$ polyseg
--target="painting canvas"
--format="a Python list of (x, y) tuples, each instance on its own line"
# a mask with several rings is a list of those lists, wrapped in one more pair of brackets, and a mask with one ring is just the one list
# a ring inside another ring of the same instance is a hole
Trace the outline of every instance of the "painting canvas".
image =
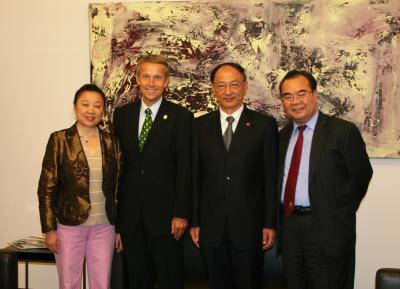
[(247, 107), (274, 116), (282, 128), (286, 121), (279, 97), (279, 80), (291, 69), (303, 69), (312, 72), (319, 84), (320, 109), (328, 114), (352, 121), (359, 127), (366, 142), (370, 157), (381, 157), (400, 158), (400, 0), (310, 0), (298, 1), (292, 0), (248, 1), (198, 2), (189, 1), (179, 2), (150, 2), (90, 4), (89, 14), (91, 71), (91, 80), (104, 89), (107, 96), (107, 113), (104, 124), (107, 129), (112, 121), (112, 113), (115, 108), (140, 97), (135, 80), (136, 63), (139, 56), (145, 54), (163, 54), (171, 65), (171, 83), (165, 97), (186, 107), (198, 116), (216, 109), (217, 105), (212, 95), (209, 74), (214, 65), (224, 62), (239, 62), (246, 70), (249, 81), (249, 88), (246, 98)]

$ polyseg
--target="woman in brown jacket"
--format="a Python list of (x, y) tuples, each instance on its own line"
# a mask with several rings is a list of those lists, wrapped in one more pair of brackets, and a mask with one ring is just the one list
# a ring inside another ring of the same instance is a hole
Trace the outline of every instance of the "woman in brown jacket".
[(42, 231), (45, 235), (45, 240), (48, 247), (55, 255), (59, 279), (59, 288), (66, 289), (79, 289), (81, 285), (83, 261), (86, 258), (90, 288), (103, 289), (108, 289), (109, 284), (114, 243), (117, 250), (121, 250), (122, 246), (120, 242), (115, 243), (115, 231), (113, 226), (116, 214), (117, 186), (120, 168), (120, 150), (118, 141), (115, 136), (99, 129), (98, 125), (104, 113), (105, 96), (102, 90), (93, 84), (86, 84), (76, 92), (74, 100), (74, 110), (77, 121), (72, 127), (52, 133), (49, 139), (44, 157), (38, 188), (39, 207)]

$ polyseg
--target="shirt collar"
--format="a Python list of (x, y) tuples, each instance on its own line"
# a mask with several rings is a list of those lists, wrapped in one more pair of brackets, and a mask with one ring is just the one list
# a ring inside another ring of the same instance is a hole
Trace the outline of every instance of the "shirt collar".
[(238, 121), (244, 109), (244, 105), (242, 104), (235, 112), (230, 115), (226, 113), (221, 109), (219, 109), (220, 111), (220, 115), (221, 121), (226, 121), (226, 119), (229, 115), (230, 116), (234, 117), (235, 121)]
[[(315, 129), (316, 123), (318, 119), (319, 113), (318, 109), (317, 111), (308, 121), (305, 125), (310, 129), (313, 130)], [(293, 121), (294, 125), (294, 131), (296, 131), (296, 129), (300, 126), (294, 122)]]
[(145, 115), (145, 110), (148, 108), (150, 108), (152, 112), (152, 119), (154, 120), (156, 116), (162, 102), (162, 97), (149, 107), (144, 103), (143, 99), (141, 99), (141, 106), (140, 111), (141, 109), (141, 114)]

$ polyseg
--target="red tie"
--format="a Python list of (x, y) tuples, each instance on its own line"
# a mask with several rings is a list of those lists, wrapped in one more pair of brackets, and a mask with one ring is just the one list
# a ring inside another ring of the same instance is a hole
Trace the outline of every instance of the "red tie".
[(284, 212), (287, 217), (294, 211), (294, 200), (300, 163), (301, 159), (302, 148), (303, 142), (303, 132), (306, 126), (298, 126), (299, 132), (298, 136), (293, 152), (289, 170), (284, 193)]

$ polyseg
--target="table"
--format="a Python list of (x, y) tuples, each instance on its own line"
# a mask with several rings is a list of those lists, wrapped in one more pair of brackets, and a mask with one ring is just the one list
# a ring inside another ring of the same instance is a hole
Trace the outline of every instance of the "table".
[[(17, 256), (17, 260), (25, 263), (25, 288), (28, 289), (29, 287), (29, 263), (55, 263), (54, 254), (47, 249), (18, 249), (13, 246), (10, 246), (3, 249), (14, 252), (15, 252)], [(84, 261), (83, 268), (83, 289), (86, 289), (86, 265)]]

